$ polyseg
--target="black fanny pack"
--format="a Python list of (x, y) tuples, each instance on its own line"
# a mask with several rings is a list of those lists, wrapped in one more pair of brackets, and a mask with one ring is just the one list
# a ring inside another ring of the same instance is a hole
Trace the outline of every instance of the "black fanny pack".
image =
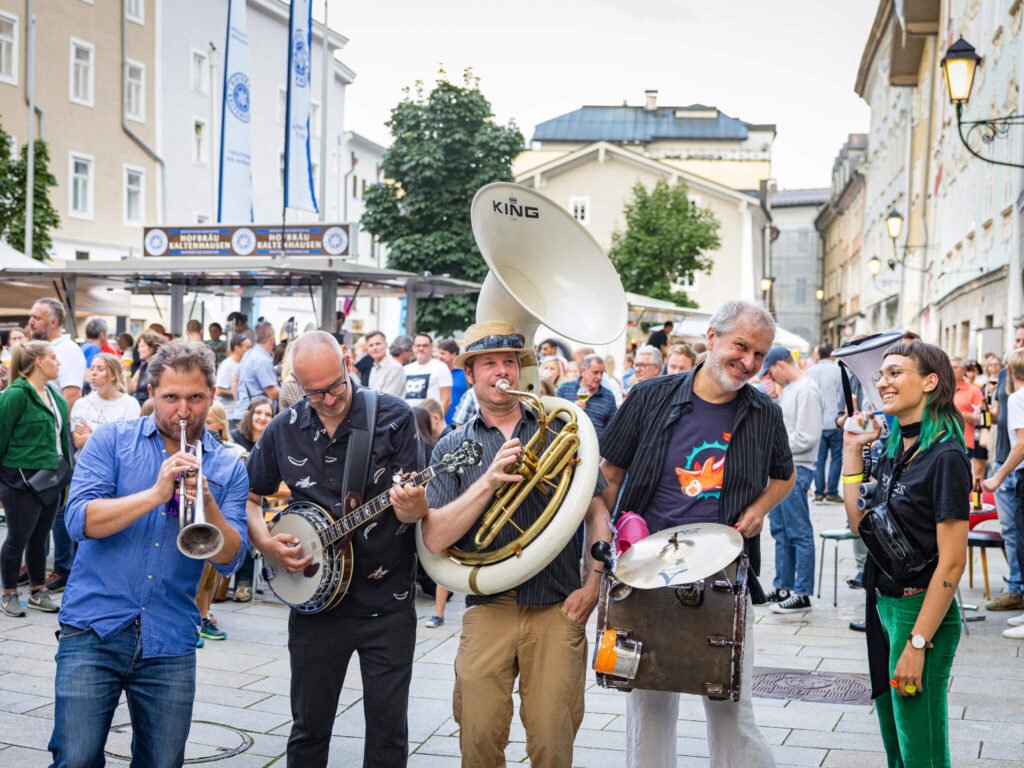
[(910, 462), (919, 447), (919, 440), (898, 460), (884, 488), (883, 500), (869, 510), (859, 523), (858, 531), (871, 557), (882, 571), (895, 582), (903, 583), (922, 573), (936, 562), (938, 555), (926, 556), (906, 532), (889, 506), (892, 490), (899, 476)]
[(61, 455), (56, 470), (41, 469), (26, 477), (22, 473), (26, 484), (44, 505), (49, 505), (58, 499), (71, 482), (72, 468), (69, 462)]

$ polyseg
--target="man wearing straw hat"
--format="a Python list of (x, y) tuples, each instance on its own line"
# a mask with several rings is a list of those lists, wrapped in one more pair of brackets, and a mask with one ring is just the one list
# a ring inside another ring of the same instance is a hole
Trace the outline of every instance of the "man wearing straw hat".
[[(587, 580), (581, 584), (579, 545), (572, 539), (541, 572), (504, 594), (468, 597), (456, 667), (453, 713), (459, 725), (463, 766), (503, 766), (513, 708), (512, 692), (519, 674), (520, 714), (527, 736), (527, 752), (533, 765), (568, 766), (572, 763), (573, 742), (583, 716), (587, 645), (584, 626), (598, 598), (599, 574), (589, 552), (594, 540), (610, 541), (606, 507), (598, 494), (606, 486), (599, 474), (594, 496), (587, 510), (584, 572)], [(453, 363), (462, 367), (480, 405), (479, 415), (439, 440), (433, 452), (436, 459), (468, 438), (483, 445), (484, 461), (460, 474), (442, 474), (427, 487), (430, 509), (422, 528), (424, 543), (434, 553), (454, 544), (470, 549), (483, 512), (489, 507), (497, 490), (523, 478), (510, 472), (514, 462), (537, 429), (537, 415), (514, 396), (497, 389), (499, 381), (508, 381), (511, 390), (520, 389), (520, 367), (536, 364), (523, 336), (508, 322), (480, 322), (467, 329), (463, 351)], [(530, 525), (547, 506), (547, 498), (535, 490), (518, 509), (513, 519), (521, 528)], [(504, 546), (516, 535), (506, 527), (491, 546)], [(549, 428), (558, 430), (563, 423), (556, 418)]]

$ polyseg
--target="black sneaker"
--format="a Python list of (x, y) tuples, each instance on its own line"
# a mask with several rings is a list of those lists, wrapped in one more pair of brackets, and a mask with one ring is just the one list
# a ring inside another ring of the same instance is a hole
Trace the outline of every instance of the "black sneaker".
[(51, 593), (56, 594), (64, 591), (69, 577), (65, 574), (61, 574), (56, 571), (51, 571), (47, 578), (45, 585), (47, 590)]
[(859, 621), (853, 621), (849, 623), (849, 629), (853, 631), (860, 632), (866, 632), (866, 623), (863, 619)]
[(831, 494), (825, 497), (825, 502), (830, 503), (834, 503), (841, 504), (845, 503), (843, 497), (837, 494)]
[(766, 602), (771, 603), (780, 603), (790, 598), (790, 591), (783, 589), (775, 589), (766, 595)]
[(852, 589), (864, 589), (863, 580), (863, 571), (859, 571), (856, 576), (847, 580), (847, 585)]
[(776, 613), (786, 613), (804, 611), (811, 609), (811, 603), (809, 597), (794, 594), (787, 599), (772, 606), (771, 610)]

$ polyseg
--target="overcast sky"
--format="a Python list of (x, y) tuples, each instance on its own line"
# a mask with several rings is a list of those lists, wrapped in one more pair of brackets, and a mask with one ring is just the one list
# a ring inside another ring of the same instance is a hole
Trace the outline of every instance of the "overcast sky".
[(877, 5), (869, 0), (498, 0), (363, 0), (330, 0), (330, 24), (350, 40), (340, 58), (358, 74), (346, 97), (346, 127), (383, 144), (391, 143), (385, 124), (404, 87), (420, 79), (431, 85), (441, 63), (456, 83), (465, 67), (473, 67), (499, 121), (515, 120), (529, 142), (535, 124), (586, 105), (642, 104), (645, 88), (659, 89), (659, 104), (677, 106), (703, 102), (748, 122), (777, 124), (772, 170), (781, 188), (829, 186), (832, 162), (848, 133), (867, 131), (870, 110), (853, 91), (858, 65)]

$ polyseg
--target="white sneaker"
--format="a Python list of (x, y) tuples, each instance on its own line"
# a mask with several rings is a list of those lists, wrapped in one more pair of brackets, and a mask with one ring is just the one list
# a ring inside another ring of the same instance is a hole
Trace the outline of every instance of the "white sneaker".
[(1012, 627), (1024, 626), (1024, 614), (1018, 616), (1009, 618), (1007, 621), (1007, 624)]
[(1002, 634), (1005, 637), (1009, 639), (1024, 640), (1024, 624), (1010, 629), (1004, 630)]

